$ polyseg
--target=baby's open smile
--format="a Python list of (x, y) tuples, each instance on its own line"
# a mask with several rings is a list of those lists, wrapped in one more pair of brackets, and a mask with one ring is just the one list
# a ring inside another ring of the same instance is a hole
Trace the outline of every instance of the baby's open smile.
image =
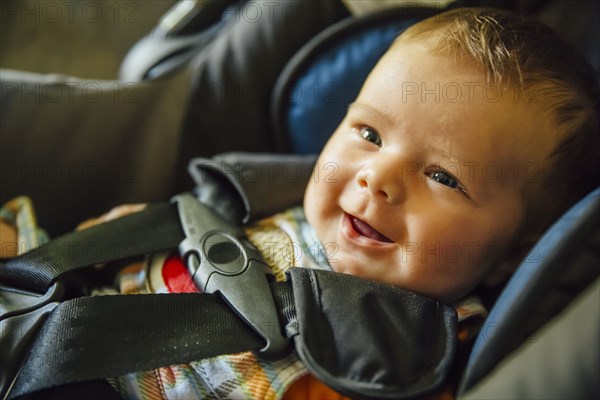
[(375, 229), (364, 221), (358, 218), (347, 213), (345, 213), (344, 218), (344, 225), (353, 230), (354, 231), (350, 233), (354, 236), (356, 234), (372, 241), (388, 243), (392, 243), (393, 241)]

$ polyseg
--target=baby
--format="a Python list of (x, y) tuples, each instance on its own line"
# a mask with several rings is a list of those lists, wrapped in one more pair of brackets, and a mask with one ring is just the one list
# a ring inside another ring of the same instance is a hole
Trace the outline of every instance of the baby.
[(455, 10), (416, 24), (400, 35), (375, 67), (345, 117), (321, 153), (318, 164), (334, 163), (340, 167), (334, 183), (311, 179), (304, 200), (305, 215), (322, 243), (337, 243), (335, 270), (397, 285), (445, 301), (453, 301), (467, 293), (483, 280), (500, 274), (507, 258), (530, 247), (538, 234), (574, 201), (598, 185), (598, 96), (596, 79), (575, 54), (545, 29), (517, 16), (479, 10)]
[[(512, 14), (482, 9), (458, 9), (419, 22), (400, 35), (372, 71), (355, 101), (321, 153), (317, 165), (336, 165), (338, 169), (332, 179), (311, 179), (304, 195), (304, 207), (268, 221), (274, 226), (293, 219), (304, 221), (326, 252), (326, 262), (333, 270), (395, 285), (449, 303), (459, 300), (484, 281), (496, 282), (508, 274), (542, 231), (576, 200), (599, 185), (599, 90), (593, 70), (569, 47), (536, 22)], [(162, 368), (157, 377), (167, 380), (180, 376), (170, 387), (181, 386), (176, 393), (205, 393), (206, 389), (222, 397), (259, 396), (253, 389), (262, 388), (264, 396), (287, 393), (288, 398), (319, 395), (314, 382), (299, 381), (313, 389), (298, 388), (297, 378), (305, 373), (297, 358), (266, 366), (249, 353), (176, 367)], [(156, 378), (132, 375), (114, 383), (122, 393), (152, 393)], [(248, 383), (258, 375), (240, 372), (239, 367), (277, 371), (260, 375), (268, 382)], [(218, 380), (202, 375), (207, 369), (221, 374)], [(122, 208), (104, 220), (126, 213), (134, 209)], [(301, 234), (293, 240), (307, 241)]]

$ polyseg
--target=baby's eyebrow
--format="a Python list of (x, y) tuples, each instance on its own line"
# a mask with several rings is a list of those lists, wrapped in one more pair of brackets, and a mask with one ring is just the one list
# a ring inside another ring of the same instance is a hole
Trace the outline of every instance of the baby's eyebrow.
[(448, 158), (451, 161), (460, 165), (465, 165), (465, 163), (461, 160), (455, 156), (456, 155), (452, 153), (445, 149), (441, 148), (441, 147), (430, 144), (430, 145), (425, 146), (429, 149), (442, 154)]
[(385, 112), (383, 112), (367, 104), (358, 102), (354, 102), (349, 104), (348, 111), (355, 109), (359, 109), (362, 111), (372, 115), (372, 116), (383, 119), (386, 124), (390, 125), (394, 124), (392, 116)]

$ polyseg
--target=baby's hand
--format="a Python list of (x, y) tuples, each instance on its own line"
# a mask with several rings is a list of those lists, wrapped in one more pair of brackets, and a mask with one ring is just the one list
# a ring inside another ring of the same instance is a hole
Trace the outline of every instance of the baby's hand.
[(146, 204), (126, 204), (115, 207), (108, 212), (96, 218), (92, 218), (85, 221), (80, 224), (76, 227), (76, 230), (79, 231), (89, 228), (98, 224), (104, 223), (127, 215), (141, 211), (148, 205)]

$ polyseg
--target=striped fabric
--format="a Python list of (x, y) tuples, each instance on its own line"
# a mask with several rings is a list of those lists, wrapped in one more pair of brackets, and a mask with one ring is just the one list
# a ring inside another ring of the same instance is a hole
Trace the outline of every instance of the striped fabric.
[(4, 204), (0, 210), (0, 218), (17, 229), (18, 238), (16, 243), (17, 249), (16, 254), (20, 255), (49, 241), (47, 233), (38, 227), (34, 209), (30, 198), (25, 196), (19, 196)]

